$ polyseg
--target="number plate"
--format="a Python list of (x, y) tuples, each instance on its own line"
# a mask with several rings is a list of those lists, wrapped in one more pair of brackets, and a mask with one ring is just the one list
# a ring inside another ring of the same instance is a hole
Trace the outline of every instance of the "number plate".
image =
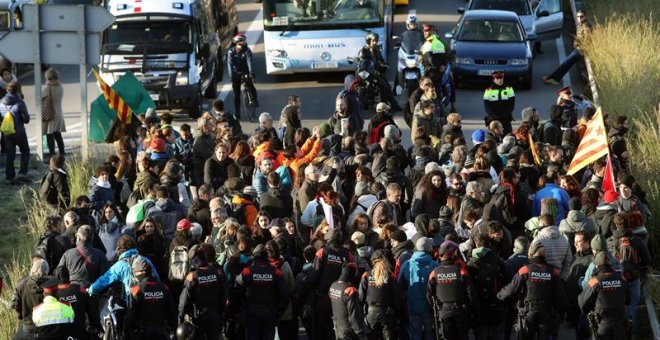
[(315, 69), (334, 69), (338, 68), (338, 63), (336, 62), (316, 62), (312, 63), (312, 68)]
[(494, 70), (488, 70), (480, 69), (482, 70), (478, 70), (478, 75), (485, 76), (491, 76), (493, 71)]
[(151, 99), (154, 101), (158, 101), (159, 99), (159, 94), (150, 94)]

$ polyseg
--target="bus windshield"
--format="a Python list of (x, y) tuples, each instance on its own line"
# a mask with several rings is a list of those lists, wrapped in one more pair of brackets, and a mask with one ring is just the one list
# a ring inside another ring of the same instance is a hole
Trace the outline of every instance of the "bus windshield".
[(383, 14), (383, 0), (264, 0), (264, 24), (266, 28), (283, 29), (294, 26), (303, 29), (307, 27), (355, 25), (362, 26), (373, 26), (382, 22)]
[(185, 52), (191, 49), (191, 31), (189, 22), (172, 20), (173, 21), (131, 21), (116, 23), (107, 30), (104, 35), (104, 49), (105, 53), (119, 53), (123, 52), (134, 53), (142, 53), (145, 48), (162, 53), (169, 52)]

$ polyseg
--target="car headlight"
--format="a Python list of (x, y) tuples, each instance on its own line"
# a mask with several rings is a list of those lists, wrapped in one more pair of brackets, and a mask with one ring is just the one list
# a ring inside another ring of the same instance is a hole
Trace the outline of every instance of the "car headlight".
[(363, 70), (358, 73), (358, 76), (362, 79), (367, 79), (369, 76), (370, 75), (368, 71)]
[(268, 51), (267, 49), (267, 54), (269, 57), (284, 58), (288, 58), (288, 54), (287, 53), (285, 50), (277, 49), (269, 49)]
[(471, 58), (456, 57), (455, 62), (457, 64), (472, 64), (473, 62)]
[(511, 65), (527, 65), (528, 63), (528, 59), (511, 59)]
[(176, 75), (175, 85), (178, 86), (188, 85), (188, 72), (186, 71), (178, 71)]
[(405, 64), (407, 68), (416, 68), (417, 66), (417, 60), (415, 59), (406, 59), (406, 60)]

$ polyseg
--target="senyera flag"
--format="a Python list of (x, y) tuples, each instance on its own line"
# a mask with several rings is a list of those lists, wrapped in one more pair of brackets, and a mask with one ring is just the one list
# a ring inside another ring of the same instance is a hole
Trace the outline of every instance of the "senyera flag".
[(130, 124), (132, 119), (133, 114), (132, 110), (120, 96), (105, 82), (104, 82), (95, 69), (92, 69), (93, 73), (96, 78), (98, 83), (101, 88), (103, 95), (108, 103), (109, 107), (115, 111), (119, 120), (123, 124)]
[(528, 133), (528, 138), (530, 146), (531, 151), (534, 159), (535, 164), (538, 166), (540, 166), (542, 162), (539, 156), (531, 133)]
[(592, 118), (587, 124), (587, 128), (583, 138), (580, 142), (572, 161), (568, 168), (567, 173), (568, 175), (572, 175), (583, 168), (609, 153), (607, 135), (601, 109), (600, 107)]

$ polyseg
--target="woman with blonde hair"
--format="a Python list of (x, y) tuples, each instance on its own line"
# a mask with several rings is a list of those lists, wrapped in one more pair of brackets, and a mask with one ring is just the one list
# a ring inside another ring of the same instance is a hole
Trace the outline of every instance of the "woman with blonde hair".
[(361, 282), (359, 288), (359, 295), (363, 304), (367, 306), (366, 324), (370, 331), (370, 336), (374, 335), (374, 339), (394, 339), (396, 331), (393, 325), (397, 324), (393, 321), (395, 307), (398, 300), (398, 291), (396, 287), (396, 282), (389, 262), (385, 250), (380, 249), (375, 251), (371, 257), (372, 269), (365, 272), (362, 276)]
[[(63, 88), (59, 81), (59, 74), (55, 69), (49, 68), (45, 73), (46, 83), (42, 88), (42, 103), (46, 100), (52, 101), (53, 115), (52, 120), (44, 121), (42, 127), (42, 133), (46, 135), (49, 154), (51, 156), (55, 154), (55, 143), (57, 143), (57, 147), (60, 155), (65, 155), (65, 148), (62, 136), (62, 132), (66, 132), (66, 127), (63, 115), (62, 103), (63, 97)], [(51, 99), (46, 99), (48, 97)]]

